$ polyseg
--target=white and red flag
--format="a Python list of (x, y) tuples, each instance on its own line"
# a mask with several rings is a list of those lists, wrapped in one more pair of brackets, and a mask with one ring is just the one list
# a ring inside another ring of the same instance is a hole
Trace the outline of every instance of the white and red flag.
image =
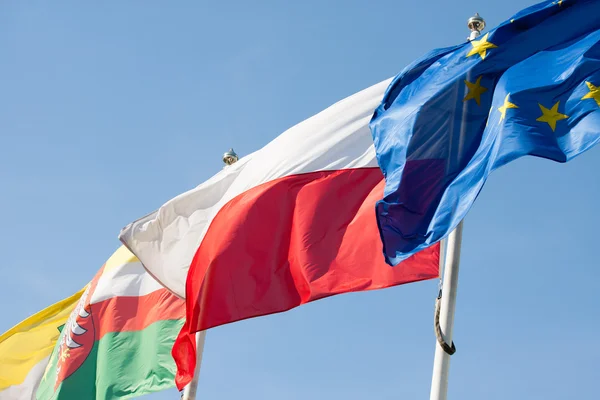
[(158, 281), (186, 300), (186, 322), (172, 352), (178, 366), (177, 385), (181, 388), (191, 380), (195, 364), (195, 332), (243, 319), (285, 311), (305, 303), (340, 293), (378, 289), (438, 277), (439, 245), (426, 249), (396, 267), (385, 264), (375, 213), (375, 202), (383, 196), (384, 178), (378, 166), (371, 134), (368, 124), (390, 81), (386, 80), (349, 97), (289, 129), (261, 149), (242, 158), (197, 187), (170, 200), (155, 212), (130, 224), (122, 230), (120, 238)]

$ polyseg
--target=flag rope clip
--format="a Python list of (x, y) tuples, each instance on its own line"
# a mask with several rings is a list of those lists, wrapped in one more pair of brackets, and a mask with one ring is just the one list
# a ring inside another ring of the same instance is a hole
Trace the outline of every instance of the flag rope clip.
[(436, 300), (435, 311), (434, 324), (434, 328), (436, 336), (437, 341), (441, 347), (448, 355), (452, 355), (456, 352), (456, 348), (454, 342), (452, 341), (451, 345), (448, 345), (443, 336), (441, 329), (439, 320), (440, 316), (440, 301), (442, 297), (442, 290), (440, 287), (438, 296)]

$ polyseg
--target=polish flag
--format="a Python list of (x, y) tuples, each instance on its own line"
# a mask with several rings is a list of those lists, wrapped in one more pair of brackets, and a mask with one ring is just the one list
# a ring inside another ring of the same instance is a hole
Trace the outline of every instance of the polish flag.
[(253, 317), (282, 312), (306, 303), (336, 294), (377, 289), (438, 277), (439, 245), (423, 250), (394, 268), (385, 263), (375, 215), (375, 202), (383, 197), (384, 178), (378, 166), (368, 123), (391, 80), (386, 80), (344, 99), (286, 131), (261, 149), (240, 159), (197, 187), (170, 200), (153, 213), (130, 224), (121, 231), (120, 239), (139, 259), (152, 276), (174, 293), (186, 299), (186, 321), (172, 351), (178, 367), (176, 382), (180, 389), (192, 379), (195, 366), (195, 332)]

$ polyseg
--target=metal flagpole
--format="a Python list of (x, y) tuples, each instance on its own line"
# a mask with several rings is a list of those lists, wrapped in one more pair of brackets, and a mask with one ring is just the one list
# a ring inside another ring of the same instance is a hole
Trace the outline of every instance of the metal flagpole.
[(193, 378), (191, 382), (183, 389), (181, 397), (182, 400), (195, 400), (202, 360), (203, 350), (205, 341), (206, 331), (201, 331), (196, 333), (195, 337), (196, 341), (196, 366)]
[[(443, 283), (436, 301), (435, 322), (435, 328), (437, 341), (434, 359), (430, 400), (447, 400), (447, 395), (450, 361), (450, 357), (456, 350), (452, 340), (453, 334), (453, 328), (458, 282), (461, 246), (462, 240), (463, 224), (462, 220), (455, 230), (450, 233), (447, 240), (441, 242), (440, 268), (443, 263)], [(477, 14), (468, 20), (468, 27), (472, 31), (468, 40), (473, 40), (477, 38), (485, 27), (485, 21)], [(463, 107), (463, 120), (461, 126), (461, 140), (464, 135), (466, 111), (466, 102)]]
[[(206, 331), (201, 331), (196, 333), (195, 337), (196, 341), (196, 366), (192, 380), (183, 390), (181, 394), (181, 400), (195, 400), (198, 384), (201, 366), (204, 345), (205, 343)], [(222, 160), (225, 165), (224, 168), (228, 167), (238, 161), (239, 157), (231, 147), (228, 151), (223, 154)]]
[[(448, 379), (450, 363), (450, 356), (454, 353), (455, 349), (452, 340), (452, 333), (457, 290), (458, 286), (458, 279), (463, 223), (461, 222), (455, 230), (451, 232), (447, 240), (445, 253), (444, 262), (443, 284), (438, 298), (436, 302), (436, 327), (437, 339), (434, 362), (430, 400), (447, 400), (447, 395)], [(451, 346), (447, 345), (451, 342)]]

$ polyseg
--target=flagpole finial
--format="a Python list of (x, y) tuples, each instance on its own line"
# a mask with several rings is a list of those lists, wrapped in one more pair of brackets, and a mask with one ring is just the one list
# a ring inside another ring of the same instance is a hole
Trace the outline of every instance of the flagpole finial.
[(468, 39), (469, 40), (473, 40), (477, 38), (485, 28), (486, 24), (485, 25), (485, 21), (477, 12), (476, 14), (468, 19), (467, 24), (468, 28), (472, 31)]
[(238, 156), (233, 149), (234, 148), (230, 148), (228, 151), (223, 154), (223, 158), (222, 159), (226, 166), (229, 166), (233, 164), (238, 161), (239, 157)]

